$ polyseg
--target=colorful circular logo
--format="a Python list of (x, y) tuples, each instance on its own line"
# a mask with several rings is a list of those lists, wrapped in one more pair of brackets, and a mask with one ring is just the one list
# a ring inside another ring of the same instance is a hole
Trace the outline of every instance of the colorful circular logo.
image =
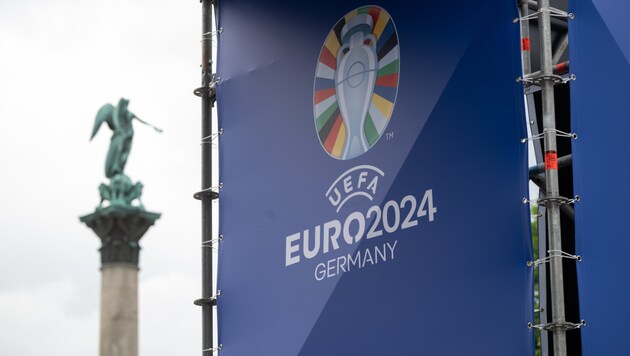
[(321, 49), (315, 75), (313, 100), (315, 124), (320, 142), (327, 153), (336, 159), (347, 160), (357, 157), (368, 151), (383, 134), (391, 117), (394, 107), (398, 88), (400, 60), (397, 30), (388, 12), (377, 6), (364, 6), (350, 12), (340, 19), (329, 33)]

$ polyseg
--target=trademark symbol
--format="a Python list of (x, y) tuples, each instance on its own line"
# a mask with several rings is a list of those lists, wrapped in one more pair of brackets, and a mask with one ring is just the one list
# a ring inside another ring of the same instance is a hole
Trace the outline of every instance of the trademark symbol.
[(394, 138), (394, 132), (390, 132), (386, 133), (386, 140), (389, 140)]

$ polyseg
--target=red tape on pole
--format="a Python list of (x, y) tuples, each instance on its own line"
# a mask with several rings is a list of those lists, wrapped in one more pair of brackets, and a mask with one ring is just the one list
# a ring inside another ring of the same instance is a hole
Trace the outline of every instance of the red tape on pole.
[(557, 152), (555, 151), (547, 151), (545, 154), (545, 169), (548, 170), (558, 170), (558, 163)]

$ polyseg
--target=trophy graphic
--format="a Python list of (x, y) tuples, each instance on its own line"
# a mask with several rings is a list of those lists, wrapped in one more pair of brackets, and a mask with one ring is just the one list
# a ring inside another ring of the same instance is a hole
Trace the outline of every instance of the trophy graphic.
[(342, 44), (337, 53), (337, 68), (335, 76), (336, 97), (344, 124), (347, 131), (346, 140), (341, 158), (345, 160), (356, 157), (366, 152), (370, 147), (364, 131), (365, 122), (371, 102), (377, 76), (378, 62), (376, 51), (376, 37), (372, 34), (373, 18), (367, 14), (362, 14), (354, 17), (343, 26), (341, 33)]
[(339, 160), (350, 160), (358, 157), (369, 151), (384, 133), (392, 116), (398, 90), (399, 69), (400, 57), (397, 31), (393, 20), (386, 10), (378, 6), (368, 5), (352, 10), (339, 20), (328, 34), (323, 44), (318, 58), (313, 85), (313, 110), (315, 127), (321, 146), (328, 155)]

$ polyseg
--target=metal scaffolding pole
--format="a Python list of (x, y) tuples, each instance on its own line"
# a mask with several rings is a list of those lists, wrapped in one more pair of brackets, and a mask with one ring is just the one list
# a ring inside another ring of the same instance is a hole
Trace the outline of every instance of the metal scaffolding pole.
[[(549, 0), (542, 0), (538, 1), (539, 9), (539, 21), (541, 64), (541, 70), (543, 77), (541, 85), (542, 91), (542, 105), (545, 160), (557, 160), (557, 150), (554, 93), (553, 68), (553, 60)], [(554, 356), (567, 356), (566, 334), (565, 305), (562, 258), (550, 258), (550, 289), (552, 309), (553, 343)], [(553, 198), (559, 198), (558, 169), (550, 164), (545, 171), (546, 181), (546, 196), (551, 199), (547, 207), (547, 219), (549, 246), (549, 250), (562, 251), (560, 216), (559, 203)]]
[(568, 47), (568, 39), (569, 41), (568, 30), (562, 37), (562, 38), (559, 44), (556, 49), (555, 53), (553, 55), (553, 59), (552, 61), (554, 65), (558, 64), (564, 53)]
[(531, 50), (530, 33), (530, 29), (529, 20), (525, 17), (529, 15), (529, 9), (528, 2), (524, 0), (520, 0), (519, 7), (520, 13), (520, 17), (526, 19), (520, 21), (521, 29), (521, 48), (523, 77), (531, 73)]
[(202, 251), (202, 298), (195, 301), (195, 304), (202, 307), (202, 355), (212, 355), (218, 348), (214, 348), (214, 331), (213, 324), (214, 320), (213, 309), (216, 304), (213, 287), (213, 244), (215, 240), (212, 239), (212, 201), (218, 198), (218, 194), (212, 186), (212, 142), (208, 142), (209, 138), (213, 137), (212, 116), (212, 109), (216, 97), (215, 92), (215, 76), (212, 72), (212, 41), (213, 37), (212, 20), (213, 6), (216, 0), (201, 0), (202, 6), (202, 38), (201, 87), (197, 88), (194, 93), (201, 98), (201, 132), (202, 142), (201, 167), (202, 175), (201, 184), (203, 189), (193, 196), (201, 201), (202, 207), (201, 221), (202, 225)]

